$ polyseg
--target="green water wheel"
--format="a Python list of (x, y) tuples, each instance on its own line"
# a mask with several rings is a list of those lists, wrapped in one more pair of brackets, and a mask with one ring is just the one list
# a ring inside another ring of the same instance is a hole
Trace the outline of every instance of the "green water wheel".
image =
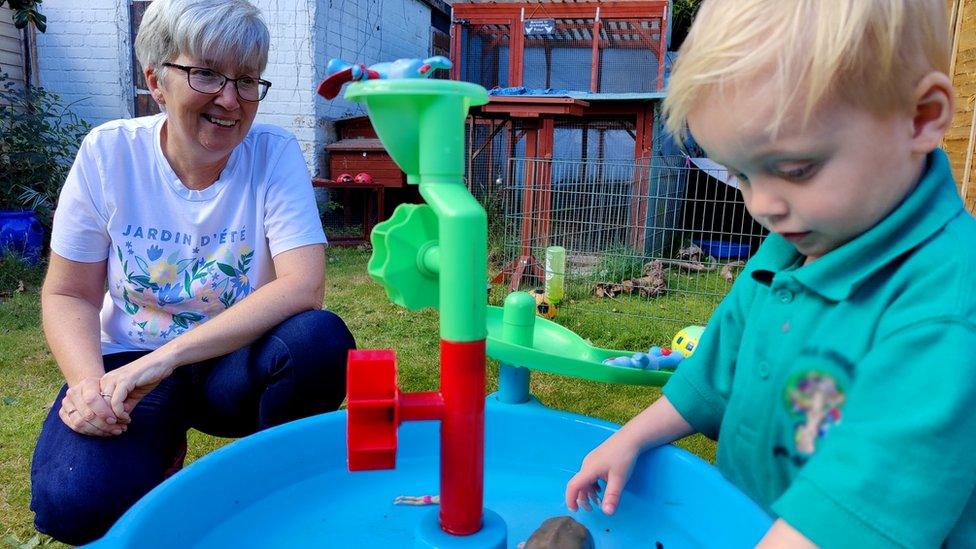
[(439, 266), (438, 220), (433, 210), (426, 204), (404, 204), (397, 207), (390, 219), (379, 224), (373, 229), (372, 236), (373, 254), (368, 265), (368, 273), (375, 281), (384, 286), (391, 301), (410, 310), (420, 310), (428, 307), (439, 308), (439, 284), (438, 280)]

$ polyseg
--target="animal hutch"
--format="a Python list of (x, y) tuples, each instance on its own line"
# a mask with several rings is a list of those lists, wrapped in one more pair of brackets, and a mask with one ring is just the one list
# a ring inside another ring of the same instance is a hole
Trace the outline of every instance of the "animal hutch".
[(336, 121), (336, 130), (339, 140), (325, 147), (328, 153), (329, 178), (313, 178), (313, 185), (327, 189), (328, 197), (323, 214), (323, 224), (330, 243), (334, 245), (356, 245), (368, 242), (372, 227), (389, 217), (396, 206), (402, 203), (415, 203), (421, 200), (416, 186), (407, 186), (405, 175), (392, 159), (381, 143), (366, 116), (357, 116)]
[[(692, 243), (738, 240), (743, 250), (762, 237), (760, 228), (749, 218), (735, 188), (701, 171), (663, 131), (659, 110), (674, 53), (668, 53), (670, 5), (667, 0), (617, 2), (537, 3), (477, 3), (453, 4), (452, 78), (479, 83), (490, 90), (490, 103), (472, 109), (467, 130), (466, 180), (473, 193), (483, 199), (494, 218), (504, 217), (504, 227), (492, 230), (496, 242), (493, 251), (499, 272), (493, 281), (507, 283), (512, 290), (524, 284), (539, 285), (544, 273), (540, 262), (548, 245), (567, 248), (567, 292), (572, 279), (581, 281), (581, 292), (590, 294), (597, 283), (639, 278), (644, 265), (655, 258), (672, 258)], [(724, 294), (726, 288), (684, 288), (687, 292)], [(627, 267), (605, 270), (608, 263)]]

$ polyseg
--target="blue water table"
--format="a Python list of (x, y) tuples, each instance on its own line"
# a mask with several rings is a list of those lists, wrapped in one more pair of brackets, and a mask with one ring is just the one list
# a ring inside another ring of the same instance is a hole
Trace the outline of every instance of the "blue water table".
[[(508, 296), (503, 307), (487, 306), (486, 213), (463, 184), (464, 123), (469, 107), (488, 102), (486, 90), (472, 83), (418, 79), (377, 79), (350, 83), (345, 98), (365, 104), (376, 132), (411, 184), (418, 184), (426, 205), (401, 205), (390, 219), (373, 229), (369, 275), (384, 286), (393, 302), (413, 310), (431, 308), (439, 309), (441, 387), (428, 392), (402, 393), (396, 385), (396, 358), (394, 350), (360, 350), (349, 353), (348, 409), (293, 422), (241, 439), (200, 459), (153, 490), (130, 509), (96, 545), (107, 547), (308, 546), (486, 548), (516, 547), (548, 518), (568, 514), (563, 501), (565, 485), (585, 455), (618, 427), (612, 423), (544, 407), (529, 394), (529, 370), (542, 370), (610, 383), (661, 386), (671, 373), (603, 364), (606, 359), (632, 353), (593, 347), (568, 329), (536, 316), (534, 298), (519, 291)], [(596, 510), (573, 515), (589, 529), (598, 548), (721, 546), (752, 546), (772, 524), (770, 518), (707, 463), (682, 450), (667, 446), (645, 453), (638, 460), (617, 512), (609, 517)], [(485, 355), (501, 362), (499, 392), (485, 397)]]

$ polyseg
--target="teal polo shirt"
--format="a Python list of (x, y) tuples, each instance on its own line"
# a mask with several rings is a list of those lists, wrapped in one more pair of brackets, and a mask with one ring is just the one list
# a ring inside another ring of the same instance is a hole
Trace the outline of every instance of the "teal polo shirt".
[(718, 440), (717, 465), (724, 475), (754, 500), (823, 547), (950, 547), (976, 547), (976, 221), (963, 209), (945, 153), (939, 149), (929, 156), (926, 171), (916, 186), (895, 210), (866, 232), (808, 265), (789, 242), (775, 234), (766, 239), (711, 318), (695, 354), (682, 364), (663, 392), (694, 429)]

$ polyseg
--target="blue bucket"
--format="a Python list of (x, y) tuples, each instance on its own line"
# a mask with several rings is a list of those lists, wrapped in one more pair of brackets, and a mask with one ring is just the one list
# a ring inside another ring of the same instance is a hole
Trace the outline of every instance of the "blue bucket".
[(13, 253), (21, 257), (31, 264), (36, 264), (41, 257), (44, 233), (43, 227), (36, 217), (33, 210), (2, 210), (0, 214), (0, 253)]
[(718, 240), (693, 240), (692, 243), (700, 247), (708, 255), (720, 259), (724, 259), (747, 258), (750, 254), (751, 248), (749, 244), (745, 243), (734, 243)]

